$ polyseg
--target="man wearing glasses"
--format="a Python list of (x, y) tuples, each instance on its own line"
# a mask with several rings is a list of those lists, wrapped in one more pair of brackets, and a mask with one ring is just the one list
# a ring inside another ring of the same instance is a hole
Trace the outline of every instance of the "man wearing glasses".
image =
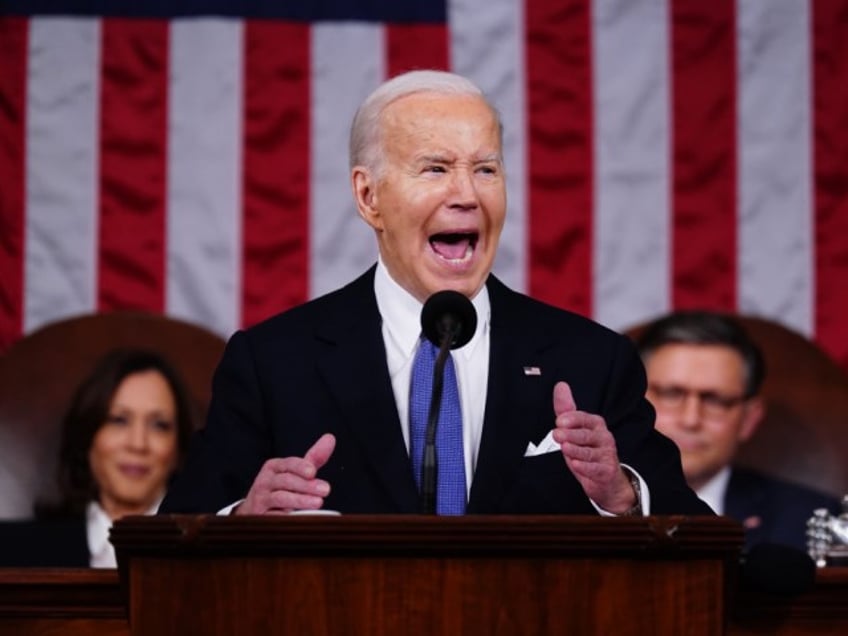
[(784, 544), (806, 551), (806, 522), (817, 507), (839, 510), (837, 498), (732, 464), (739, 445), (751, 437), (764, 416), (765, 404), (759, 393), (765, 371), (762, 354), (740, 325), (729, 316), (701, 311), (671, 313), (649, 325), (636, 341), (645, 366), (648, 379), (647, 397), (656, 409), (656, 428), (676, 443), (680, 450), (684, 473), (690, 487), (716, 512), (737, 519), (746, 529), (746, 547), (763, 542)]

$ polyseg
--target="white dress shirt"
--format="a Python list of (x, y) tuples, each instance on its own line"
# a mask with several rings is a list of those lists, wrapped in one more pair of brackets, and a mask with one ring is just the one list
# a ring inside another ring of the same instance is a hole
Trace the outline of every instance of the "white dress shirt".
[[(86, 520), (87, 540), (90, 556), (90, 568), (117, 568), (114, 546), (109, 541), (109, 533), (112, 522), (98, 501), (91, 501), (88, 505), (86, 511)], [(161, 502), (161, 498), (143, 514), (152, 515), (156, 513)]]
[(707, 482), (699, 489), (695, 491), (697, 496), (710, 506), (715, 513), (719, 515), (724, 515), (724, 504), (725, 496), (729, 482), (731, 471), (730, 466), (726, 466)]

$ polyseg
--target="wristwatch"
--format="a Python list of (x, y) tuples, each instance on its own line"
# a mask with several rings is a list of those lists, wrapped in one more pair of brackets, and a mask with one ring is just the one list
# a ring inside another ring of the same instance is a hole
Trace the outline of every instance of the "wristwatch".
[(639, 479), (634, 472), (626, 468), (622, 467), (629, 480), (635, 495), (636, 500), (633, 506), (624, 512), (621, 516), (635, 516), (643, 514), (641, 498), (641, 484)]

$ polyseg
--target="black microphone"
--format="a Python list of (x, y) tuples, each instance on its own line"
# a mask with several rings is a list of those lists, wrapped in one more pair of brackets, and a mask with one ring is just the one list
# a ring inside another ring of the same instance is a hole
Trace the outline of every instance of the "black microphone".
[(435, 440), (443, 389), (444, 367), (450, 350), (461, 347), (471, 340), (476, 329), (477, 317), (473, 304), (465, 295), (455, 291), (446, 290), (432, 294), (425, 303), (421, 315), (422, 330), (427, 339), (439, 348), (433, 371), (433, 387), (425, 432), (425, 440), (422, 463), (420, 507), (423, 514), (436, 514), (436, 495), (437, 461), (435, 446)]

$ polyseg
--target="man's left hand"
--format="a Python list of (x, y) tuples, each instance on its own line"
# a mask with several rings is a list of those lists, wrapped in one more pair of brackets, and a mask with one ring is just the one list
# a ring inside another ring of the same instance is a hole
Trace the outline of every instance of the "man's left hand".
[(561, 381), (554, 386), (553, 401), (556, 418), (553, 437), (560, 445), (566, 463), (581, 485), (585, 493), (598, 506), (609, 513), (620, 514), (626, 512), (636, 503), (636, 495), (630, 482), (619, 462), (615, 440), (601, 416), (577, 410), (569, 384)]

